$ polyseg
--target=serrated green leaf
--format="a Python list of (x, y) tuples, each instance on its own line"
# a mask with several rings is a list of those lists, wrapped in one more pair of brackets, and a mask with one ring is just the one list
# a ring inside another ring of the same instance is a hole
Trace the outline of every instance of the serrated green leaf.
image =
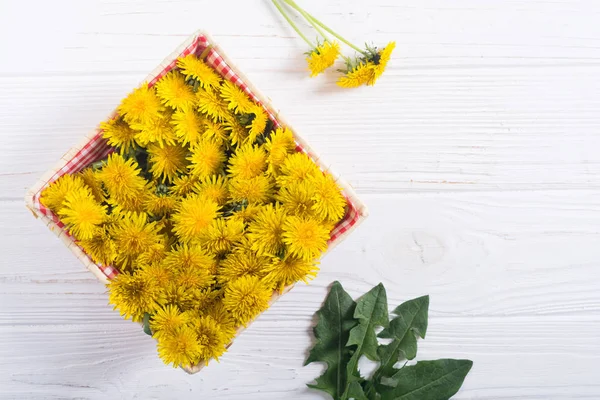
[(390, 380), (394, 382), (395, 387), (386, 388), (381, 386), (381, 400), (447, 400), (458, 392), (465, 378), (474, 363), (469, 360), (440, 359), (433, 361), (420, 361), (416, 365), (404, 367), (397, 372)]
[(336, 400), (339, 400), (347, 385), (346, 365), (351, 357), (350, 350), (345, 346), (348, 341), (350, 330), (357, 324), (353, 317), (356, 304), (344, 290), (341, 284), (336, 281), (332, 285), (329, 293), (322, 307), (317, 311), (318, 321), (313, 331), (316, 338), (316, 342), (304, 365), (318, 361), (327, 363), (327, 370), (316, 380), (316, 384), (308, 384), (309, 387), (327, 392)]
[[(362, 381), (358, 368), (358, 363), (362, 354), (374, 361), (380, 360), (377, 354), (378, 341), (375, 330), (378, 326), (387, 327), (389, 323), (388, 318), (387, 298), (385, 288), (381, 282), (360, 298), (357, 303), (354, 313), (354, 317), (359, 323), (351, 330), (347, 346), (357, 346), (346, 368), (349, 383)], [(345, 399), (351, 398), (347, 390), (341, 398)]]
[(349, 399), (360, 400), (369, 400), (364, 392), (362, 387), (360, 383), (356, 381), (349, 383), (345, 394), (348, 397), (345, 397)]
[(388, 328), (384, 329), (378, 336), (384, 338), (393, 338), (392, 342), (386, 345), (380, 345), (378, 349), (378, 353), (381, 363), (374, 375), (374, 380), (378, 381), (384, 376), (389, 377), (395, 373), (394, 365), (402, 359), (412, 360), (416, 355), (417, 351), (417, 336), (425, 339), (428, 323), (428, 318), (429, 296), (424, 296), (404, 302), (392, 312), (397, 316), (391, 320)]

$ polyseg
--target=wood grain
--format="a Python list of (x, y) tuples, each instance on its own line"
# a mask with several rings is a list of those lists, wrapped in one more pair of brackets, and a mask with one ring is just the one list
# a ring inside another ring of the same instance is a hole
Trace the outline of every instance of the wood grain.
[[(420, 343), (419, 358), (462, 357), (476, 361), (457, 399), (600, 399), (596, 369), (600, 358), (600, 262), (600, 46), (599, 3), (592, 0), (575, 1), (375, 0), (370, 2), (302, 0), (302, 4), (355, 42), (396, 40), (398, 46), (388, 70), (376, 86), (346, 92), (335, 87), (335, 72), (315, 79), (306, 78), (302, 53), (306, 50), (265, 0), (223, 2), (136, 0), (55, 1), (47, 3), (25, 1), (0, 3), (1, 62), (0, 71), (0, 281), (0, 399), (120, 398), (325, 399), (304, 386), (320, 373), (319, 365), (301, 366), (311, 342), (310, 326), (332, 280), (339, 280), (354, 297), (384, 281), (391, 306), (424, 293), (431, 294), (431, 317), (428, 338)], [(365, 224), (323, 260), (320, 275), (309, 285), (299, 285), (259, 318), (220, 361), (194, 376), (163, 366), (155, 353), (155, 343), (134, 324), (123, 320), (108, 306), (105, 289), (23, 205), (22, 196), (33, 182), (112, 109), (118, 101), (186, 37), (199, 28), (209, 31), (254, 83), (262, 90), (329, 164), (354, 186), (372, 214)]]

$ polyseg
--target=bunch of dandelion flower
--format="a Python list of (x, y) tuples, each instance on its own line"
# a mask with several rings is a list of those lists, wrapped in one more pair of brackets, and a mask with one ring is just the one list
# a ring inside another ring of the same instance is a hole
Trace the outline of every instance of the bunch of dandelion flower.
[(229, 118), (225, 120), (223, 125), (228, 134), (228, 139), (232, 146), (239, 146), (244, 143), (245, 143), (249, 136), (247, 129), (239, 123), (236, 118)]
[(82, 179), (85, 184), (90, 190), (93, 196), (98, 203), (103, 203), (106, 199), (106, 194), (98, 177), (98, 173), (91, 167), (88, 167), (77, 174), (82, 178)]
[(164, 300), (164, 295), (162, 289), (155, 280), (145, 274), (136, 273), (132, 274), (122, 272), (110, 281), (108, 285), (109, 293), (109, 303), (113, 305), (114, 309), (118, 309), (121, 315), (127, 319), (131, 319), (135, 322), (141, 321), (144, 313), (153, 313), (159, 309)]
[(280, 173), (277, 177), (277, 182), (280, 187), (285, 187), (291, 184), (301, 182), (322, 173), (317, 165), (306, 154), (298, 152), (288, 155), (283, 162), (280, 168)]
[(264, 133), (268, 123), (269, 117), (267, 113), (263, 107), (259, 105), (253, 105), (250, 111), (254, 116), (252, 119), (251, 124), (247, 126), (249, 135), (249, 140), (251, 143), (255, 142), (258, 136)]
[(159, 229), (156, 222), (149, 222), (147, 214), (143, 213), (125, 212), (121, 220), (112, 229), (112, 235), (119, 251), (116, 260), (125, 268), (131, 267), (140, 255), (157, 243), (161, 243), (161, 237), (159, 234)]
[(301, 217), (312, 217), (316, 219), (326, 219), (315, 212), (315, 201), (313, 198), (315, 195), (315, 191), (312, 182), (306, 181), (302, 181), (300, 182), (292, 183), (285, 187), (281, 187), (276, 198), (282, 205), (288, 214)]
[(276, 175), (279, 173), (279, 169), (285, 160), (287, 156), (293, 152), (296, 146), (292, 133), (288, 128), (277, 128), (274, 133), (272, 133), (265, 143), (265, 148), (267, 151), (267, 166), (268, 164), (267, 172), (272, 175)]
[(108, 231), (103, 225), (95, 228), (91, 238), (78, 241), (78, 243), (89, 256), (97, 263), (104, 265), (111, 265), (115, 259), (117, 254), (117, 249), (114, 241)]
[(198, 82), (200, 87), (205, 89), (210, 88), (218, 88), (222, 78), (209, 66), (203, 61), (193, 54), (177, 59), (177, 65), (182, 73), (189, 79), (193, 79)]
[(173, 112), (166, 109), (164, 112), (155, 114), (153, 118), (143, 123), (131, 123), (131, 127), (137, 131), (135, 138), (138, 143), (143, 146), (146, 146), (152, 143), (155, 143), (161, 146), (168, 145), (175, 145), (177, 138), (173, 125), (171, 123)]
[(197, 339), (196, 333), (194, 329), (186, 324), (177, 329), (174, 333), (162, 335), (158, 338), (158, 342), (157, 346), (159, 355), (165, 364), (172, 364), (174, 368), (181, 367), (188, 367), (194, 364), (200, 356), (201, 352), (201, 346)]
[(212, 175), (196, 183), (193, 190), (197, 194), (213, 201), (221, 206), (223, 206), (227, 201), (229, 197), (229, 192), (228, 188), (229, 184), (227, 178), (221, 175)]
[(141, 175), (138, 163), (131, 159), (126, 159), (122, 156), (116, 153), (112, 153), (109, 157), (102, 169), (98, 172), (97, 176), (107, 190), (110, 197), (118, 201), (125, 199), (139, 197), (140, 192), (146, 187), (146, 181)]
[(220, 88), (220, 96), (224, 99), (227, 104), (228, 109), (233, 111), (237, 113), (250, 113), (255, 105), (245, 92), (232, 82), (228, 81), (224, 81)]
[(92, 239), (98, 226), (105, 221), (107, 214), (106, 206), (101, 205), (96, 202), (89, 189), (86, 187), (67, 193), (63, 206), (58, 212), (61, 219), (67, 226), (69, 230), (78, 240)]
[(155, 178), (171, 182), (177, 175), (177, 174), (185, 171), (187, 166), (187, 159), (186, 161), (187, 152), (184, 147), (177, 145), (167, 145), (161, 146), (157, 144), (150, 144), (147, 148), (148, 156), (148, 160), (151, 166), (150, 171)]
[(212, 222), (203, 233), (199, 235), (198, 242), (200, 245), (211, 253), (217, 255), (223, 254), (228, 252), (236, 242), (239, 242), (243, 238), (245, 226), (243, 222), (233, 219), (226, 220), (222, 218), (219, 218), (212, 221)]
[(314, 212), (320, 219), (329, 221), (335, 223), (339, 221), (344, 217), (346, 209), (346, 201), (339, 187), (331, 175), (327, 174), (318, 174), (309, 181), (314, 190), (311, 198), (313, 201), (312, 209)]
[(246, 201), (250, 204), (255, 203), (263, 203), (267, 202), (272, 198), (273, 192), (273, 185), (271, 179), (264, 175), (260, 175), (253, 178), (247, 179), (233, 179), (229, 181), (229, 190), (231, 201), (238, 202)]
[(192, 175), (182, 175), (175, 178), (172, 183), (172, 186), (169, 187), (169, 191), (171, 195), (176, 196), (185, 196), (192, 193), (199, 181), (198, 178)]
[(329, 229), (313, 219), (289, 216), (283, 225), (283, 241), (286, 245), (289, 253), (305, 260), (312, 260), (316, 258), (327, 249), (327, 242), (330, 238)]
[(145, 124), (156, 118), (157, 115), (165, 109), (155, 92), (156, 91), (146, 83), (133, 91), (124, 99), (118, 107), (118, 112), (124, 119), (128, 123)]
[(248, 227), (248, 232), (247, 236), (252, 243), (252, 249), (260, 254), (276, 255), (284, 249), (283, 234), (283, 226), (287, 217), (284, 209), (278, 205), (269, 204), (262, 207)]
[(223, 285), (233, 280), (246, 276), (252, 276), (263, 277), (265, 274), (265, 267), (270, 261), (268, 257), (258, 255), (257, 253), (250, 249), (241, 246), (235, 248), (219, 263), (217, 279), (219, 283)]
[(200, 179), (206, 178), (217, 173), (226, 159), (225, 154), (220, 144), (215, 141), (206, 139), (201, 141), (192, 147), (190, 156), (187, 158), (190, 162), (188, 169), (190, 170), (190, 174)]
[(245, 326), (255, 318), (259, 314), (267, 309), (272, 295), (272, 290), (261, 280), (255, 276), (243, 276), (228, 283), (223, 301), (225, 307), (235, 319), (237, 323)]
[(108, 145), (118, 148), (120, 153), (124, 154), (129, 152), (136, 147), (137, 144), (135, 140), (136, 131), (132, 129), (124, 119), (119, 117), (115, 117), (100, 124), (100, 128), (102, 131), (102, 135), (107, 141)]
[(205, 118), (199, 115), (192, 107), (188, 108), (179, 109), (173, 114), (171, 123), (174, 127), (175, 133), (180, 143), (184, 145), (188, 144), (193, 145), (197, 143), (202, 139), (205, 129)]
[(181, 312), (176, 305), (166, 305), (166, 306), (159, 308), (157, 312), (152, 315), (152, 319), (150, 321), (150, 327), (154, 337), (159, 338), (164, 335), (172, 335), (176, 333), (178, 329), (188, 324), (190, 320), (190, 315), (186, 312)]
[(161, 99), (162, 103), (175, 109), (181, 109), (191, 107), (194, 105), (196, 98), (192, 87), (185, 82), (185, 78), (179, 71), (173, 70), (160, 79), (155, 86), (157, 95)]
[(223, 329), (214, 319), (209, 316), (203, 316), (192, 320), (192, 326), (197, 336), (197, 340), (200, 345), (199, 357), (198, 362), (203, 361), (208, 365), (209, 360), (214, 358), (216, 361), (226, 350), (226, 346), (230, 339), (224, 334)]
[(202, 196), (192, 195), (182, 200), (176, 213), (172, 217), (174, 224), (173, 232), (179, 237), (182, 242), (189, 242), (198, 238), (203, 232), (219, 214), (219, 205), (216, 203)]
[(217, 92), (210, 89), (199, 89), (196, 93), (196, 103), (199, 111), (216, 121), (223, 121), (229, 114), (227, 103), (223, 100)]
[(263, 280), (271, 285), (281, 292), (288, 286), (300, 281), (307, 282), (315, 277), (318, 271), (317, 261), (307, 260), (288, 254), (282, 258), (278, 257), (273, 257), (271, 262), (264, 270), (266, 274)]
[(85, 188), (85, 184), (81, 177), (77, 175), (68, 174), (64, 174), (42, 191), (40, 199), (41, 204), (50, 209), (56, 213), (62, 208), (67, 195), (72, 192), (78, 191)]
[(234, 155), (229, 160), (228, 174), (234, 178), (243, 179), (250, 179), (260, 175), (266, 170), (266, 155), (265, 151), (262, 147), (249, 144), (238, 147)]

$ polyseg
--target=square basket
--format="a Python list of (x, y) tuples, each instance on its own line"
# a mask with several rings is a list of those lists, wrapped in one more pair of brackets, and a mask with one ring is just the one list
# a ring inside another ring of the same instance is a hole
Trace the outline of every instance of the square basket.
[[(198, 31), (187, 39), (142, 81), (152, 85), (176, 66), (176, 60), (180, 57), (192, 54), (205, 56), (205, 62), (211, 66), (224, 78), (232, 82), (248, 94), (251, 98), (264, 107), (275, 127), (286, 127), (293, 132), (297, 150), (306, 154), (323, 170), (332, 175), (342, 189), (347, 201), (347, 210), (345, 216), (332, 230), (327, 251), (329, 251), (342, 240), (368, 216), (367, 208), (357, 197), (351, 187), (325, 164), (298, 133), (294, 130), (271, 104), (249, 81), (237, 68), (224, 52), (206, 32)], [(115, 150), (103, 139), (101, 129), (95, 128), (77, 145), (64, 154), (54, 167), (42, 176), (28, 191), (25, 198), (27, 207), (33, 212), (34, 216), (46, 224), (98, 279), (105, 284), (119, 273), (115, 268), (96, 264), (77, 244), (57, 215), (40, 203), (40, 196), (43, 189), (63, 175), (78, 172), (93, 163), (104, 158)], [(203, 364), (184, 369), (190, 373), (199, 372)], [(275, 293), (271, 300), (271, 304), (282, 294), (290, 290), (294, 285), (290, 285), (281, 294)], [(110, 118), (116, 116), (116, 109), (106, 117)], [(244, 329), (240, 327), (238, 334)]]

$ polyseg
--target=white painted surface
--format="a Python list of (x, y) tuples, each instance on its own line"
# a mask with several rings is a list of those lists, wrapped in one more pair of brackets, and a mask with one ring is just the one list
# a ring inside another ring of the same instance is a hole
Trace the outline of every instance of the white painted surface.
[[(310, 80), (303, 70), (303, 46), (265, 1), (63, 1), (0, 0), (0, 305), (0, 399), (66, 398), (312, 399), (325, 398), (304, 385), (320, 373), (319, 365), (301, 367), (309, 345), (312, 317), (332, 280), (340, 280), (355, 297), (380, 281), (386, 284), (391, 305), (428, 292), (432, 296), (429, 335), (420, 345), (420, 358), (463, 357), (476, 362), (457, 399), (600, 399), (600, 141), (600, 4), (596, 0), (564, 1), (437, 0), (301, 1), (306, 6), (356, 42), (396, 40), (398, 46), (390, 67), (376, 87), (347, 91), (336, 89), (333, 74)], [(238, 65), (336, 170), (352, 183), (372, 212), (366, 223), (322, 262), (322, 274), (309, 286), (299, 285), (248, 329), (220, 362), (194, 376), (163, 366), (155, 354), (154, 342), (134, 324), (122, 320), (107, 304), (103, 286), (24, 208), (22, 199), (27, 187), (115, 106), (119, 99), (189, 34), (200, 27), (211, 32)]]

